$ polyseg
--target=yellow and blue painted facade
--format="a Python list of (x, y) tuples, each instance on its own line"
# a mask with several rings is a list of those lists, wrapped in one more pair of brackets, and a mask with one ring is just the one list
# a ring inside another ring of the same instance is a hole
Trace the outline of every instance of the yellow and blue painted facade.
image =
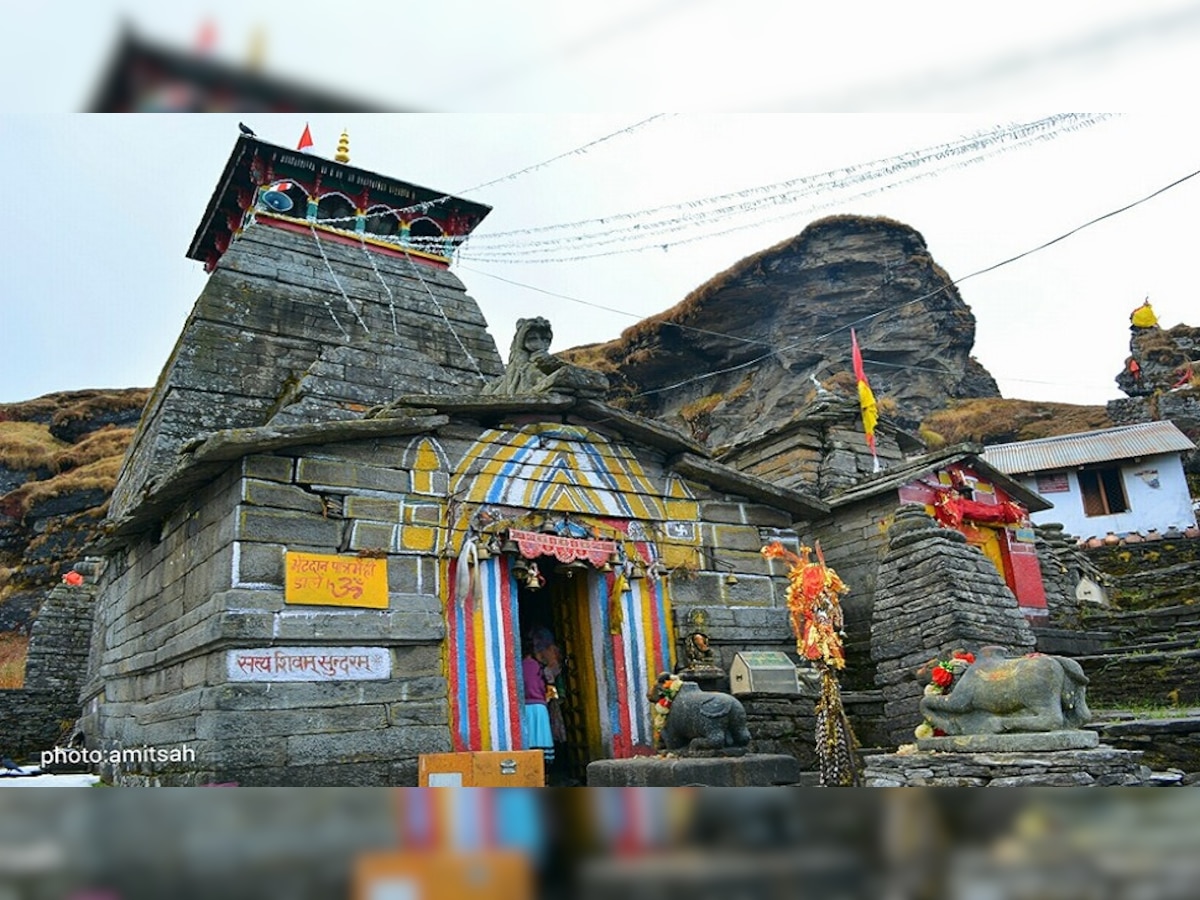
[[(468, 516), (481, 507), (499, 509), (502, 515), (563, 514), (616, 542), (646, 567), (696, 559), (698, 505), (684, 482), (673, 475), (652, 479), (631, 449), (583, 426), (537, 423), (513, 430), (496, 428), (484, 431), (455, 467), (448, 488), (458, 503), (448, 522), (452, 548), (466, 536)], [(603, 755), (621, 757), (650, 751), (648, 689), (656, 673), (672, 668), (674, 640), (667, 578), (650, 577), (622, 580), (625, 590), (613, 598), (617, 574), (590, 567), (576, 589), (587, 634), (578, 644), (588, 657), (574, 662), (589, 668), (594, 691), (572, 700), (589, 705), (584, 716), (597, 726)], [(446, 563), (447, 671), (453, 741), (458, 750), (517, 749), (522, 748), (520, 644), (517, 582), (508, 556), (494, 555), (475, 565), (475, 588), (470, 598), (454, 596), (458, 561)], [(668, 514), (677, 517), (680, 525), (667, 531)]]

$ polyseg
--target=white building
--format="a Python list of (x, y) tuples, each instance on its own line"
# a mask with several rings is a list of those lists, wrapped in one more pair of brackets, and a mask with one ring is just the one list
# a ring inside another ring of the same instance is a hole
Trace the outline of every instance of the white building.
[(1173, 526), (1180, 530), (1197, 524), (1180, 454), (1196, 447), (1171, 421), (1158, 421), (988, 447), (982, 456), (991, 465), (1053, 502), (1053, 509), (1031, 515), (1035, 523), (1061, 522), (1066, 532), (1082, 538), (1134, 532), (1165, 531)]

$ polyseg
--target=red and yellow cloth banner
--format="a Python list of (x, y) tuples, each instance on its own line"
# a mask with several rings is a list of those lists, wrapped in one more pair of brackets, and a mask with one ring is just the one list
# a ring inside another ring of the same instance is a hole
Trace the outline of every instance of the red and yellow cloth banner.
[(854, 329), (851, 329), (852, 343), (852, 359), (857, 382), (857, 386), (866, 441), (873, 455), (876, 453), (874, 433), (878, 418), (878, 411), (876, 401), (865, 374), (862, 357)]

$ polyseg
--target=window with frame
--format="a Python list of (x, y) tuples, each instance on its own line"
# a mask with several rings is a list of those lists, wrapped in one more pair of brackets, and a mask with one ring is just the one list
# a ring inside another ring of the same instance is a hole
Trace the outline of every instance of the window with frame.
[(1077, 475), (1082, 496), (1085, 515), (1090, 516), (1107, 515), (1129, 511), (1129, 506), (1119, 467), (1099, 467), (1080, 470)]

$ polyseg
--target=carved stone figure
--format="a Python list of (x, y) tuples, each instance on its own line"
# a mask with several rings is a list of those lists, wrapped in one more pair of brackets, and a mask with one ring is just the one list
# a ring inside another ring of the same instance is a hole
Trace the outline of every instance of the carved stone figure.
[(991, 646), (980, 649), (976, 660), (957, 679), (948, 694), (928, 694), (921, 700), (920, 709), (931, 725), (949, 735), (996, 734), (1011, 732), (1046, 732), (1077, 728), (1092, 719), (1084, 697), (1089, 680), (1077, 662), (1067, 658), (1037, 654), (1015, 658), (1007, 658), (1003, 648)]
[(486, 385), (482, 393), (489, 395), (522, 395), (555, 392), (598, 398), (604, 396), (608, 386), (608, 379), (600, 372), (573, 365), (548, 352), (553, 336), (551, 325), (546, 318), (518, 319), (505, 374)]
[(686, 668), (690, 670), (705, 669), (720, 669), (714, 649), (710, 646), (707, 634), (697, 631), (688, 635), (685, 645), (685, 650), (687, 662)]
[(745, 710), (740, 701), (729, 694), (705, 691), (696, 684), (689, 682), (680, 683), (668, 673), (661, 673), (651, 693), (652, 703), (659, 699), (661, 687), (674, 683), (675, 693), (661, 733), (662, 744), (668, 751), (739, 751), (750, 743)]

